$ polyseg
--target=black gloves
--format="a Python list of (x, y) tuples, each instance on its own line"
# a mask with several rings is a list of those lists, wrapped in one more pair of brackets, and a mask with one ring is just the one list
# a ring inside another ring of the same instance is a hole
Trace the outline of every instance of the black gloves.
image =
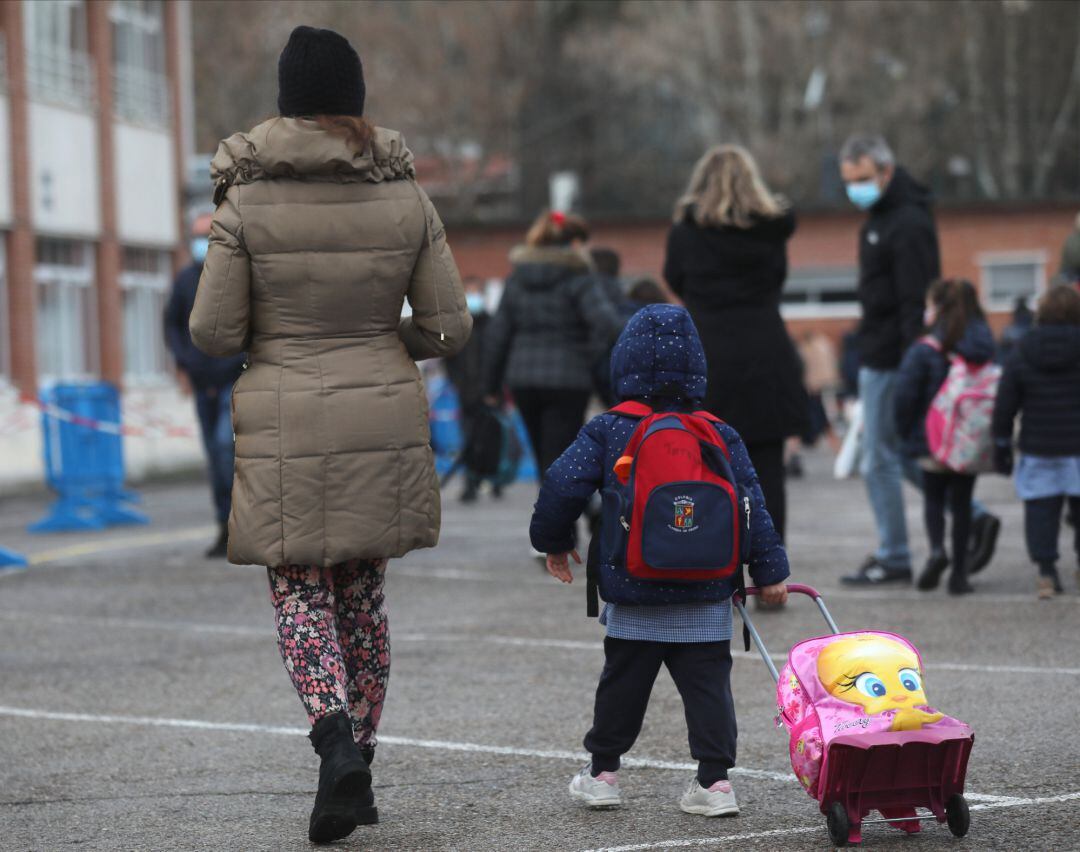
[(994, 447), (994, 467), (997, 472), (1007, 476), (1012, 474), (1014, 462), (1012, 444), (1008, 439), (996, 439)]

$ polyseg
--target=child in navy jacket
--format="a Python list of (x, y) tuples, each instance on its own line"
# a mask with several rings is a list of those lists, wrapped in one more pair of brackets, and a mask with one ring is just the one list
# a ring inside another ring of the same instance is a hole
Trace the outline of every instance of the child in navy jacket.
[[(631, 748), (641, 728), (653, 683), (661, 665), (667, 665), (685, 704), (691, 754), (698, 762), (698, 772), (679, 804), (685, 812), (713, 816), (739, 813), (727, 772), (735, 763), (736, 723), (730, 685), (732, 621), (730, 599), (735, 589), (735, 579), (686, 584), (636, 580), (620, 566), (601, 563), (598, 567), (599, 590), (605, 604), (599, 620), (606, 626), (605, 665), (597, 690), (593, 725), (584, 740), (593, 760), (571, 780), (570, 795), (595, 808), (621, 804), (617, 778), (621, 756)], [(687, 310), (671, 305), (652, 305), (639, 310), (629, 322), (612, 353), (612, 386), (619, 400), (640, 400), (656, 411), (695, 411), (706, 393), (706, 361), (700, 340)], [(548, 572), (564, 582), (572, 582), (569, 557), (581, 563), (574, 549), (574, 526), (594, 491), (617, 487), (614, 467), (639, 422), (633, 418), (608, 412), (593, 418), (546, 473), (529, 530), (534, 548), (546, 553)], [(785, 601), (788, 558), (766, 508), (754, 469), (738, 432), (723, 423), (715, 428), (729, 449), (732, 471), (751, 499), (751, 534), (750, 575), (769, 604)]]

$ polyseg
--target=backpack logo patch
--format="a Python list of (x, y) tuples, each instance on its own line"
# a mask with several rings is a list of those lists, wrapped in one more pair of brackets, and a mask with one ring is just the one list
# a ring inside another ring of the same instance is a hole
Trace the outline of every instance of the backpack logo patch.
[(674, 526), (668, 527), (674, 531), (685, 533), (696, 531), (699, 527), (695, 522), (695, 504), (692, 498), (686, 495), (677, 497), (674, 501)]

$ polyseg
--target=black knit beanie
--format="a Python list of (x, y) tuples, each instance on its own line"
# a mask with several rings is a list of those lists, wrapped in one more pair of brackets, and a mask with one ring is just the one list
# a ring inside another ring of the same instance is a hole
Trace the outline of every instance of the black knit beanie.
[(347, 39), (332, 30), (298, 26), (293, 31), (280, 55), (278, 69), (279, 85), (278, 110), (283, 117), (303, 116), (320, 114), (362, 116), (366, 92), (360, 58)]

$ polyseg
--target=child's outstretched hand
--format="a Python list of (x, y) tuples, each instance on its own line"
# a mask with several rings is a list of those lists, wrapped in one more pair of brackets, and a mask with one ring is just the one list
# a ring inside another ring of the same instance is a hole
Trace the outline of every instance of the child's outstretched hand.
[(788, 596), (788, 591), (786, 583), (781, 582), (776, 584), (760, 587), (760, 593), (761, 599), (764, 604), (772, 606), (780, 606), (786, 603)]
[(557, 579), (565, 583), (572, 583), (573, 577), (569, 564), (569, 557), (572, 557), (576, 563), (580, 565), (582, 561), (577, 551), (573, 550), (568, 553), (554, 554), (547, 554), (546, 561), (546, 567), (548, 572)]

